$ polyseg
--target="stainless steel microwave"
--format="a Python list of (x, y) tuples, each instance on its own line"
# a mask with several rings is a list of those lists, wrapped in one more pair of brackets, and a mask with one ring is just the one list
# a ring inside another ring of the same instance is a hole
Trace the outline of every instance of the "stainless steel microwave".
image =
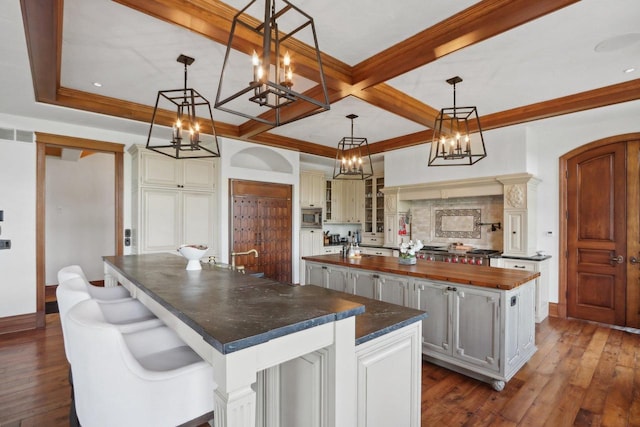
[(322, 228), (322, 208), (301, 208), (301, 227), (306, 228)]

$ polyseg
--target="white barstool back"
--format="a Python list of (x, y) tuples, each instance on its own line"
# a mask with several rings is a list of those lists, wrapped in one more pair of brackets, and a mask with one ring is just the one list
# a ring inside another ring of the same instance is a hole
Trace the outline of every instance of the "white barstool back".
[(110, 300), (128, 298), (132, 295), (122, 286), (108, 287), (101, 287), (93, 285), (88, 281), (81, 267), (77, 265), (71, 265), (65, 267), (58, 271), (58, 280), (59, 284), (69, 279), (81, 277), (85, 281), (87, 290), (92, 298), (103, 300)]
[(72, 359), (76, 410), (81, 424), (86, 427), (108, 427), (120, 425), (153, 426), (176, 426), (213, 411), (214, 390), (217, 386), (213, 379), (213, 369), (166, 326), (130, 333), (122, 333), (118, 327), (107, 322), (97, 301), (89, 299), (76, 304), (67, 314), (67, 331), (69, 335), (69, 348)]

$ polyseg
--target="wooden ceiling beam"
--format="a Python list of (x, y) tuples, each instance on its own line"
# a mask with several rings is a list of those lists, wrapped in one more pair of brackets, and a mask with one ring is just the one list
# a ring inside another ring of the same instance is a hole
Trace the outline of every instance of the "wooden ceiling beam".
[(384, 83), (359, 91), (353, 91), (352, 95), (368, 103), (393, 113), (399, 116), (430, 128), (432, 127), (439, 111), (400, 91)]
[(577, 2), (578, 0), (484, 0), (451, 17), (357, 64), (352, 71), (354, 89), (361, 90), (381, 83), (425, 65), (456, 51), (497, 35), (542, 16)]

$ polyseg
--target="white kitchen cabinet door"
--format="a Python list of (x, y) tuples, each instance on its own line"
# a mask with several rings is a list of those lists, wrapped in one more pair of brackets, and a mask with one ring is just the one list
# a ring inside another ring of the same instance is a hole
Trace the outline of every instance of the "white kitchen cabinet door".
[(398, 247), (398, 214), (385, 214), (385, 218), (384, 222), (385, 226), (384, 241), (384, 246), (391, 247)]
[(380, 300), (390, 303), (405, 306), (410, 306), (409, 278), (391, 275), (381, 274), (379, 277)]
[(326, 284), (328, 288), (342, 292), (353, 293), (353, 288), (352, 281), (350, 278), (349, 269), (345, 267), (328, 266), (325, 271), (326, 276)]
[(325, 178), (323, 172), (319, 171), (300, 171), (300, 205), (303, 207), (317, 207), (321, 208), (324, 206), (325, 198)]
[(191, 192), (183, 191), (181, 194), (182, 216), (182, 244), (201, 244), (213, 249), (214, 245), (215, 205), (215, 200), (214, 193), (202, 192)]
[(323, 254), (324, 240), (323, 234), (321, 229), (302, 229), (300, 232), (300, 256), (310, 256)]
[(354, 293), (357, 295), (373, 299), (379, 299), (379, 283), (378, 281), (379, 275), (365, 270), (353, 270), (351, 274), (354, 287)]
[(452, 291), (447, 290), (448, 286), (443, 284), (424, 280), (415, 280), (414, 284), (415, 288), (415, 308), (422, 310), (427, 312), (427, 317), (423, 322), (422, 328), (423, 344), (424, 351), (441, 353), (447, 355), (452, 355), (453, 326), (452, 323), (453, 301), (451, 296)]
[(454, 306), (454, 356), (469, 363), (488, 369), (499, 371), (500, 351), (500, 320), (501, 316), (500, 309), (500, 293), (469, 287), (461, 287), (453, 286)]
[(327, 216), (327, 222), (336, 223), (340, 223), (344, 222), (344, 214), (343, 191), (343, 186), (344, 182), (340, 180), (331, 180), (331, 216), (330, 220)]
[(185, 159), (177, 160), (161, 154), (142, 150), (139, 152), (140, 160), (139, 168), (140, 174), (140, 185), (159, 186), (200, 190), (213, 190), (216, 178), (215, 169), (215, 162), (211, 159)]
[(504, 246), (504, 253), (512, 255), (526, 255), (527, 234), (526, 227), (527, 214), (526, 210), (505, 210)]
[(327, 282), (327, 272), (326, 274), (327, 267), (323, 265), (317, 263), (309, 262), (305, 262), (305, 269), (304, 284), (317, 286), (324, 287), (328, 287)]
[(345, 223), (360, 223), (363, 221), (364, 211), (364, 182), (359, 180), (360, 181), (342, 181), (342, 218)]
[(519, 287), (513, 290), (507, 302), (506, 312), (506, 316), (509, 320), (509, 326), (506, 330), (505, 335), (505, 350), (507, 370), (512, 366), (520, 362), (521, 355), (531, 351), (535, 344), (535, 334), (534, 299), (535, 287)]
[(140, 239), (139, 243), (142, 253), (163, 251), (176, 250), (180, 243), (181, 235), (181, 211), (180, 207), (181, 193), (171, 190), (153, 189), (143, 188), (140, 193), (141, 199), (141, 232), (139, 236), (133, 236)]

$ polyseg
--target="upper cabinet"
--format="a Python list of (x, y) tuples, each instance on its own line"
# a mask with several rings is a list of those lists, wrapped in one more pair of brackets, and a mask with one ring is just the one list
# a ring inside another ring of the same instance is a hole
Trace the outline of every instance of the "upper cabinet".
[(384, 187), (384, 177), (380, 176), (374, 176), (364, 181), (364, 211), (363, 234), (363, 242), (373, 238), (376, 243), (380, 237), (384, 234), (384, 195), (382, 191)]
[(362, 223), (364, 215), (364, 182), (360, 180), (327, 180), (326, 186), (325, 223)]
[(167, 251), (175, 251), (181, 244), (203, 244), (209, 247), (208, 255), (217, 255), (217, 241), (215, 237), (216, 211), (216, 203), (215, 187), (217, 174), (216, 169), (217, 162), (213, 159), (173, 159), (164, 155), (149, 151), (142, 147), (132, 146), (129, 150), (132, 156), (132, 253), (143, 253)]
[(132, 175), (135, 185), (146, 185), (159, 187), (191, 189), (209, 191), (213, 190), (216, 178), (213, 159), (183, 159), (177, 160), (167, 156), (136, 147), (129, 152), (137, 159), (133, 166), (134, 168)]
[(300, 171), (300, 207), (323, 207), (325, 203), (325, 180), (324, 173), (320, 171)]

